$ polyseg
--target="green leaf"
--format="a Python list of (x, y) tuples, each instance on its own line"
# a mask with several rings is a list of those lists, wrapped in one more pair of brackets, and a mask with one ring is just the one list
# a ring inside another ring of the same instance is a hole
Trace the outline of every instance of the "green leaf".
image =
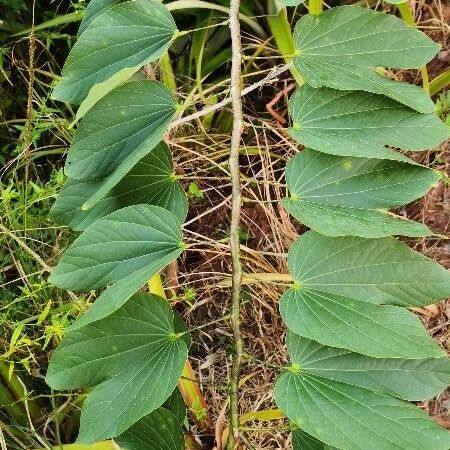
[(409, 26), (395, 16), (356, 6), (340, 6), (328, 10), (319, 15), (306, 15), (299, 20), (296, 26), (294, 36), (298, 56), (294, 60), (295, 65), (308, 84), (315, 88), (324, 86), (342, 90), (360, 90), (385, 95), (422, 113), (433, 113), (436, 107), (427, 93), (419, 87), (388, 79), (376, 72), (376, 67), (407, 68), (419, 68), (425, 65), (438, 53), (439, 46), (423, 33)]
[(169, 253), (167, 256), (159, 259), (154, 263), (133, 272), (124, 278), (113, 284), (103, 291), (101, 295), (97, 298), (88, 311), (79, 318), (69, 327), (69, 331), (77, 330), (89, 324), (102, 319), (112, 314), (118, 309), (137, 291), (145, 285), (150, 278), (158, 273), (171, 262), (177, 258), (182, 252), (181, 248), (178, 252)]
[(121, 450), (185, 450), (183, 433), (179, 421), (171, 412), (164, 408), (159, 408), (150, 414), (141, 419), (130, 428), (114, 440), (119, 445)]
[(183, 247), (180, 222), (174, 214), (160, 207), (151, 205), (134, 205), (116, 211), (105, 217), (98, 220), (85, 230), (74, 242), (65, 253), (54, 270), (49, 280), (53, 284), (61, 288), (73, 290), (96, 289), (124, 279), (128, 276), (132, 276), (142, 270), (147, 271), (154, 267), (160, 268), (161, 261), (174, 260), (181, 252)]
[(135, 81), (135, 79), (139, 79), (139, 67), (135, 67), (130, 68), (126, 68), (119, 71), (105, 81), (94, 85), (90, 90), (88, 95), (81, 103), (78, 108), (74, 119), (70, 124), (71, 128), (86, 115), (89, 110), (101, 99), (114, 89), (128, 81)]
[(99, 101), (86, 115), (78, 128), (69, 151), (65, 168), (66, 174), (73, 179), (84, 180), (103, 178), (115, 170), (142, 147), (152, 150), (161, 140), (176, 110), (176, 102), (171, 92), (160, 82), (144, 80), (127, 83), (110, 93)]
[(292, 440), (293, 450), (339, 450), (335, 448), (321, 442), (312, 436), (309, 435), (299, 428), (292, 432)]
[(289, 162), (286, 169), (286, 181), (290, 191), (302, 199), (345, 207), (366, 208), (375, 209), (402, 206), (422, 196), (439, 181), (440, 176), (436, 171), (417, 165), (413, 165), (396, 161), (334, 156), (308, 149), (294, 156)]
[(383, 209), (408, 203), (426, 193), (429, 188), (439, 180), (439, 175), (434, 171), (421, 167), (394, 161), (363, 158), (356, 158), (328, 155), (308, 149), (293, 157), (286, 167), (286, 181), (292, 197), (283, 200), (283, 205), (296, 219), (318, 232), (330, 236), (346, 236), (379, 237), (401, 234), (408, 236), (425, 236), (431, 234), (430, 230), (422, 224), (410, 221)]
[(88, 94), (92, 87), (107, 80), (116, 73), (124, 69), (134, 67), (138, 68), (161, 57), (169, 46), (177, 31), (175, 23), (165, 6), (156, 1), (144, 0), (132, 0), (114, 6), (98, 16), (81, 35), (69, 54), (62, 72), (62, 78), (53, 91), (53, 98), (66, 102), (79, 104)]
[(428, 189), (441, 178), (437, 172), (423, 167), (394, 161), (334, 156), (307, 149), (291, 159), (286, 168), (286, 182), (292, 197), (283, 201), (284, 206), (295, 218), (316, 231), (331, 236), (349, 235), (367, 237), (380, 237), (398, 234), (413, 236), (424, 236), (432, 233), (422, 224), (410, 221), (389, 212), (383, 209), (408, 203), (426, 193)]
[(288, 328), (295, 333), (301, 336), (312, 339), (322, 344), (347, 349), (370, 356), (380, 358), (395, 358), (416, 359), (429, 357), (436, 358), (444, 356), (445, 352), (431, 339), (418, 318), (404, 308), (375, 305), (367, 302), (320, 291), (305, 289), (290, 289), (282, 295), (279, 308), (281, 315)]
[(78, 30), (78, 35), (81, 35), (97, 17), (105, 12), (109, 9), (119, 4), (124, 2), (124, 0), (90, 0), (85, 10), (85, 14)]
[(316, 231), (329, 236), (358, 236), (370, 238), (374, 238), (395, 235), (400, 235), (416, 237), (421, 237), (433, 234), (426, 226), (420, 223), (408, 220), (404, 218), (383, 210), (372, 210), (360, 208), (343, 208), (338, 206), (322, 204), (305, 200), (298, 200), (284, 199), (283, 204), (288, 212), (301, 222)]
[(90, 181), (81, 181), (69, 179), (60, 193), (50, 212), (50, 218), (55, 221), (68, 226), (80, 232), (100, 218), (120, 208), (136, 204), (148, 204), (160, 206), (174, 213), (181, 223), (185, 220), (188, 206), (186, 197), (181, 186), (174, 175), (170, 151), (165, 143), (160, 143), (147, 155), (101, 200), (91, 210), (82, 210), (82, 205), (96, 192), (101, 181), (94, 180)]
[(446, 353), (442, 351), (439, 358), (415, 359), (383, 358), (373, 358), (346, 350), (326, 346), (288, 331), (286, 338), (286, 342), (290, 358), (294, 363), (300, 366), (301, 370), (310, 374), (386, 393), (408, 400), (422, 400), (430, 398), (443, 391), (450, 383), (450, 361), (446, 358)]
[(405, 306), (422, 306), (450, 296), (450, 274), (442, 267), (430, 259), (412, 250), (404, 244), (392, 238), (367, 239), (355, 237), (347, 237), (331, 238), (311, 231), (302, 235), (293, 245), (288, 254), (288, 266), (295, 281), (304, 288), (341, 295), (372, 303)]
[(57, 390), (95, 386), (83, 403), (78, 441), (82, 443), (92, 443), (107, 438), (118, 436), (143, 417), (162, 405), (172, 393), (182, 372), (187, 356), (187, 347), (184, 340), (175, 334), (173, 314), (167, 301), (157, 296), (143, 293), (138, 293), (113, 314), (101, 320), (74, 331), (69, 332), (51, 358), (46, 378), (47, 384)]
[(330, 445), (348, 450), (440, 450), (447, 450), (450, 446), (450, 434), (431, 419), (420, 409), (400, 399), (378, 392), (311, 374), (307, 369), (293, 367), (291, 371), (284, 374), (279, 378), (275, 386), (275, 399), (281, 410), (305, 432)]
[(290, 135), (301, 144), (323, 152), (336, 155), (409, 161), (406, 157), (386, 148), (385, 146), (400, 147), (406, 150), (420, 151), (437, 146), (449, 136), (449, 130), (435, 114), (420, 114), (384, 96), (358, 91), (342, 91), (326, 88), (315, 89), (307, 85), (303, 85), (295, 92), (290, 101), (290, 107), (293, 127), (289, 129)]
[[(176, 417), (179, 424), (183, 424), (185, 422), (187, 415), (186, 407), (182, 396), (179, 389), (177, 387), (163, 405), (163, 407), (172, 413)], [(177, 329), (177, 317), (183, 325), (183, 328), (187, 328), (186, 327), (185, 323), (181, 321), (181, 318), (174, 311), (174, 328), (177, 333), (188, 331), (185, 329), (181, 330)], [(190, 337), (189, 332), (182, 337)]]

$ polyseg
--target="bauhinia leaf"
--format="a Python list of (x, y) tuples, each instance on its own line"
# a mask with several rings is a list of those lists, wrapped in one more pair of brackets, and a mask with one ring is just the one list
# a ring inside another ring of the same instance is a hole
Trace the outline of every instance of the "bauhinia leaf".
[[(181, 394), (179, 389), (177, 387), (163, 405), (164, 408), (172, 413), (176, 417), (179, 424), (183, 424), (185, 422), (187, 415), (186, 406), (183, 398)], [(181, 333), (187, 331), (185, 323), (182, 320), (178, 314), (174, 313), (174, 328), (177, 333)], [(179, 329), (177, 326), (177, 321), (182, 324), (183, 329)], [(186, 337), (190, 338), (190, 334), (186, 334), (182, 337)], [(188, 347), (190, 346), (190, 342), (187, 342)]]
[(309, 435), (299, 428), (298, 428), (292, 432), (292, 442), (293, 450), (338, 450), (336, 448), (323, 443), (312, 436)]
[(419, 87), (385, 78), (376, 71), (376, 67), (409, 68), (420, 68), (432, 59), (439, 50), (439, 46), (423, 33), (410, 26), (395, 16), (356, 6), (340, 6), (328, 10), (319, 15), (305, 15), (297, 23), (294, 36), (298, 56), (294, 60), (295, 65), (308, 84), (316, 88), (324, 86), (342, 90), (361, 90), (384, 95), (421, 112), (433, 113), (436, 107), (426, 92)]
[[(418, 408), (402, 400), (379, 391), (361, 387), (354, 384), (335, 380), (335, 374), (331, 368), (330, 375), (325, 369), (319, 377), (314, 370), (309, 370), (309, 366), (316, 364), (314, 352), (320, 350), (312, 340), (310, 346), (303, 347), (300, 357), (303, 365), (295, 359), (291, 368), (279, 378), (275, 386), (275, 398), (278, 405), (288, 418), (307, 433), (332, 446), (349, 450), (422, 450), (426, 448), (430, 450), (447, 450), (450, 445), (450, 433), (443, 429)], [(376, 359), (373, 364), (380, 364)], [(360, 380), (365, 379), (362, 373)]]
[(403, 308), (392, 306), (382, 306), (334, 294), (302, 288), (304, 289), (290, 289), (283, 294), (280, 303), (280, 312), (287, 327), (295, 333), (301, 336), (312, 339), (322, 344), (347, 349), (370, 356), (380, 358), (437, 358), (445, 356), (445, 352), (431, 339), (416, 316)]
[(75, 230), (82, 231), (98, 219), (118, 209), (135, 204), (148, 204), (160, 206), (174, 213), (181, 223), (185, 220), (188, 206), (186, 197), (181, 186), (174, 175), (170, 151), (165, 143), (161, 143), (133, 167), (126, 175), (111, 191), (90, 210), (82, 210), (82, 205), (96, 192), (101, 181), (94, 180), (88, 181), (83, 181), (68, 179), (50, 212), (50, 218), (59, 223), (67, 225)]
[(308, 289), (337, 294), (377, 304), (387, 304), (403, 306), (422, 306), (450, 296), (450, 274), (443, 267), (392, 238), (367, 239), (356, 237), (347, 237), (331, 238), (311, 231), (302, 235), (291, 248), (288, 255), (288, 265), (291, 273), (298, 285)]
[(78, 30), (78, 35), (81, 35), (98, 16), (105, 12), (109, 9), (123, 2), (123, 0), (90, 0), (85, 10), (85, 14)]
[(303, 85), (295, 92), (290, 101), (290, 107), (293, 127), (288, 130), (293, 138), (304, 145), (329, 154), (348, 156), (409, 161), (405, 156), (388, 149), (384, 146), (400, 147), (406, 150), (420, 151), (437, 146), (449, 136), (449, 128), (434, 114), (420, 114), (384, 96), (360, 91), (342, 91), (326, 88), (315, 89), (307, 85)]
[(176, 417), (169, 411), (162, 407), (157, 409), (137, 422), (130, 428), (114, 440), (119, 445), (121, 450), (185, 450), (184, 438), (180, 423)]
[(81, 328), (88, 324), (98, 321), (110, 315), (118, 309), (137, 291), (144, 286), (151, 277), (158, 273), (181, 254), (181, 248), (178, 253), (170, 253), (166, 256), (159, 259), (157, 263), (151, 264), (133, 272), (105, 289), (88, 310), (69, 327), (69, 330), (76, 330)]
[(176, 25), (171, 15), (163, 5), (156, 1), (150, 0), (132, 0), (113, 6), (95, 18), (81, 35), (69, 54), (62, 72), (62, 78), (53, 91), (53, 95), (55, 99), (71, 103), (79, 103), (86, 97), (93, 86), (106, 80), (121, 70), (134, 67), (137, 69), (148, 63), (157, 59), (165, 52), (177, 31)]
[(441, 177), (434, 171), (418, 166), (394, 161), (334, 156), (308, 149), (293, 157), (286, 167), (286, 180), (291, 196), (283, 202), (287, 210), (297, 219), (314, 230), (329, 236), (352, 235), (366, 237), (380, 237), (398, 234), (413, 236), (423, 236), (431, 233), (427, 227), (419, 223), (408, 221), (383, 209), (405, 204), (423, 195)]
[(107, 438), (118, 436), (143, 417), (160, 407), (172, 393), (182, 372), (187, 356), (187, 347), (185, 341), (175, 332), (173, 314), (167, 301), (154, 295), (139, 293), (134, 296), (118, 310), (106, 318), (67, 334), (59, 347), (52, 356), (46, 378), (47, 383), (56, 390), (95, 386), (83, 404), (78, 442), (91, 443)]
[(414, 359), (384, 358), (373, 358), (346, 350), (326, 346), (288, 331), (286, 338), (286, 344), (292, 361), (300, 366), (302, 370), (310, 374), (343, 382), (377, 391), (381, 391), (408, 400), (423, 400), (432, 397), (445, 389), (450, 382), (450, 362), (443, 351), (439, 358)]
[(161, 263), (167, 264), (167, 260), (174, 260), (183, 250), (180, 222), (174, 214), (160, 207), (151, 205), (134, 205), (119, 210), (98, 220), (84, 231), (74, 242), (65, 253), (54, 270), (49, 280), (53, 284), (61, 288), (77, 290), (88, 289), (96, 289), (120, 281), (141, 271), (148, 271), (151, 267), (162, 270)]
[(168, 125), (176, 110), (176, 102), (171, 92), (161, 83), (154, 81), (140, 80), (127, 83), (113, 91), (99, 101), (86, 115), (78, 128), (69, 151), (65, 167), (65, 171), (70, 178), (81, 180), (87, 180), (103, 178), (111, 173), (143, 145), (150, 151), (161, 141)]

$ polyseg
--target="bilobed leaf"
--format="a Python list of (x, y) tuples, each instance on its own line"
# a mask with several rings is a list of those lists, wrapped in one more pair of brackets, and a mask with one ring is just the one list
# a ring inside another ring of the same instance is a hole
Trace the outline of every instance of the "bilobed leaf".
[(314, 88), (304, 85), (295, 92), (290, 101), (290, 107), (293, 127), (288, 130), (293, 138), (304, 145), (325, 153), (336, 155), (395, 160), (412, 162), (407, 158), (385, 146), (399, 147), (406, 150), (420, 151), (437, 146), (449, 136), (448, 127), (434, 114), (421, 114), (384, 96), (360, 91), (343, 91), (327, 88)]
[(167, 49), (177, 30), (175, 23), (171, 15), (163, 5), (156, 1), (150, 0), (133, 0), (118, 4), (108, 9), (95, 18), (81, 35), (69, 54), (62, 72), (62, 78), (53, 91), (53, 95), (55, 99), (71, 103), (80, 103), (88, 94), (92, 87), (107, 80), (116, 73), (124, 69), (134, 67), (138, 68), (159, 58)]
[(119, 445), (122, 450), (185, 450), (184, 438), (180, 423), (174, 415), (165, 408), (162, 407), (157, 409), (137, 422), (130, 428), (113, 440)]
[(312, 436), (309, 435), (299, 428), (298, 428), (292, 432), (292, 442), (293, 450), (338, 450), (336, 448), (323, 443)]
[[(176, 388), (171, 395), (166, 401), (163, 405), (164, 408), (172, 413), (176, 418), (179, 424), (183, 424), (186, 419), (187, 412), (184, 400), (178, 388)], [(176, 318), (177, 320), (177, 316), (181, 322), (181, 319), (174, 312), (174, 328), (177, 333), (188, 331), (186, 330), (181, 331), (177, 329)], [(182, 337), (190, 337), (189, 332)], [(183, 328), (187, 328), (183, 321)]]
[(416, 237), (421, 237), (433, 234), (426, 226), (420, 223), (408, 220), (404, 218), (383, 210), (373, 210), (361, 208), (344, 208), (332, 205), (325, 205), (320, 203), (303, 200), (284, 199), (283, 204), (288, 211), (297, 219), (304, 224), (318, 232), (330, 236), (358, 236), (370, 238), (374, 238), (395, 235), (400, 235)]
[(325, 154), (308, 148), (291, 159), (286, 168), (286, 179), (290, 192), (308, 200), (345, 207), (368, 208), (373, 209), (380, 208), (397, 207), (408, 203), (422, 196), (434, 185), (439, 181), (440, 176), (436, 171), (417, 165), (413, 165), (401, 162), (368, 158), (343, 157)]
[(450, 274), (443, 267), (392, 238), (367, 239), (356, 237), (327, 237), (311, 231), (304, 234), (293, 244), (288, 254), (288, 265), (293, 278), (304, 288), (341, 295), (372, 303), (405, 306), (422, 306), (450, 296)]
[(166, 256), (158, 259), (155, 263), (145, 266), (131, 273), (105, 289), (88, 310), (83, 315), (70, 325), (69, 330), (77, 330), (89, 324), (102, 319), (113, 313), (129, 300), (133, 294), (145, 285), (150, 278), (158, 273), (171, 262), (177, 258), (182, 251), (180, 248), (179, 252), (170, 253)]
[(376, 67), (407, 68), (420, 68), (430, 61), (439, 50), (439, 46), (423, 33), (392, 15), (356, 6), (340, 6), (328, 10), (319, 15), (305, 15), (297, 23), (294, 36), (296, 48), (298, 55), (294, 60), (295, 65), (308, 84), (316, 88), (324, 86), (342, 90), (361, 90), (384, 95), (423, 113), (433, 113), (436, 107), (424, 89), (409, 84), (388, 79), (376, 72)]
[(380, 358), (395, 358), (416, 359), (429, 357), (434, 358), (445, 356), (445, 352), (431, 339), (419, 320), (415, 315), (403, 308), (392, 306), (382, 306), (334, 294), (304, 288), (302, 289), (290, 289), (284, 293), (280, 301), (280, 313), (288, 329), (301, 336), (312, 339), (325, 345), (347, 349), (370, 356)]
[(85, 14), (78, 30), (78, 35), (81, 35), (96, 18), (100, 15), (105, 12), (112, 7), (124, 2), (124, 0), (90, 0), (85, 10)]
[(94, 386), (83, 403), (78, 441), (82, 443), (91, 443), (107, 438), (118, 436), (143, 417), (160, 407), (172, 393), (181, 375), (187, 356), (187, 347), (183, 339), (174, 332), (173, 314), (167, 301), (157, 296), (143, 293), (138, 293), (111, 315), (103, 319), (66, 334), (60, 346), (52, 356), (46, 377), (47, 383), (56, 390)]
[(168, 125), (176, 110), (176, 102), (171, 92), (161, 83), (154, 81), (142, 80), (128, 83), (114, 90), (98, 102), (86, 115), (78, 128), (69, 151), (65, 168), (66, 174), (71, 178), (81, 180), (88, 180), (104, 178), (120, 166), (143, 146), (150, 152), (162, 139)]
[(87, 289), (97, 289), (123, 280), (143, 272), (151, 271), (155, 268), (162, 270), (161, 263), (165, 264), (177, 258), (183, 248), (180, 222), (174, 214), (160, 207), (151, 205), (133, 205), (114, 212), (98, 220), (89, 227), (74, 242), (65, 253), (54, 270), (49, 280), (53, 284), (61, 288), (78, 290)]
[(91, 210), (82, 210), (82, 205), (97, 191), (100, 181), (95, 180), (83, 181), (68, 179), (50, 212), (50, 218), (59, 223), (67, 225), (76, 231), (81, 231), (100, 218), (120, 208), (136, 204), (149, 204), (163, 207), (176, 215), (181, 223), (185, 220), (187, 212), (187, 200), (182, 188), (174, 176), (170, 151), (165, 143), (160, 143), (153, 150), (134, 166), (118, 184), (101, 200)]
[(291, 195), (289, 199), (285, 199), (283, 203), (286, 208), (295, 218), (316, 231), (331, 236), (351, 235), (365, 237), (380, 237), (398, 234), (412, 236), (423, 236), (431, 233), (427, 226), (404, 219), (383, 209), (408, 203), (426, 193), (429, 188), (441, 178), (435, 171), (418, 166), (395, 161), (335, 156), (307, 149), (290, 160), (286, 169), (286, 182)]
[(291, 361), (299, 365), (302, 371), (312, 375), (344, 382), (349, 384), (387, 393), (408, 400), (422, 400), (430, 398), (444, 390), (450, 383), (450, 362), (443, 351), (439, 358), (413, 359), (385, 358), (373, 358), (346, 350), (326, 346), (288, 331), (286, 338), (286, 343)]
[(417, 407), (395, 397), (376, 391), (314, 375), (295, 366), (291, 372), (284, 373), (277, 381), (275, 387), (275, 400), (286, 416), (307, 433), (332, 446), (348, 450), (424, 450), (447, 450), (450, 446), (450, 434), (436, 423)]

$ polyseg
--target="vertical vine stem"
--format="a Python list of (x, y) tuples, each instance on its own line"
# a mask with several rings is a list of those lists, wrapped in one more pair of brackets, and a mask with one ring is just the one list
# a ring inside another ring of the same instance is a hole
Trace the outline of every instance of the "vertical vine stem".
[(231, 0), (229, 18), (232, 43), (231, 93), (233, 117), (233, 126), (229, 161), (232, 189), (232, 202), (230, 236), (230, 242), (232, 262), (231, 316), (234, 341), (233, 355), (229, 389), (230, 407), (230, 432), (228, 436), (227, 449), (234, 450), (234, 442), (238, 432), (239, 421), (238, 393), (240, 368), (243, 350), (243, 344), (240, 326), (240, 295), (242, 276), (242, 270), (240, 256), (240, 247), (239, 234), (241, 207), (241, 192), (239, 158), (239, 152), (243, 126), (242, 95), (241, 73), (242, 69), (242, 52), (239, 17), (240, 0)]

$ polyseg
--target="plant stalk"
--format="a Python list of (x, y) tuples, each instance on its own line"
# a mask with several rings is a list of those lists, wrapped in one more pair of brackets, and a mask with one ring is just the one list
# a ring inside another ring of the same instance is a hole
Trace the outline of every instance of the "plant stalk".
[(309, 14), (316, 15), (317, 15), (321, 14), (322, 10), (322, 0), (309, 0), (308, 5)]
[[(276, 0), (269, 0), (268, 5), (268, 11), (267, 22), (276, 44), (286, 63), (290, 63), (293, 59), (296, 51), (290, 24), (287, 15), (287, 11), (285, 7), (283, 8), (277, 9)], [(305, 83), (299, 72), (292, 65), (290, 72), (299, 86)]]
[[(408, 0), (397, 5), (398, 10), (403, 21), (407, 23), (410, 26), (416, 28), (416, 24), (413, 12), (409, 4)], [(420, 73), (421, 71), (423, 89), (428, 93), (430, 93), (430, 87), (428, 71), (426, 66), (420, 68)]]
[(239, 430), (239, 411), (238, 398), (240, 367), (243, 353), (243, 343), (240, 326), (240, 297), (242, 274), (242, 267), (240, 257), (240, 242), (239, 235), (242, 195), (241, 191), (239, 157), (243, 126), (242, 91), (242, 50), (239, 14), (240, 0), (231, 0), (229, 18), (232, 41), (231, 95), (233, 118), (233, 127), (229, 160), (229, 166), (232, 188), (232, 201), (230, 235), (230, 245), (232, 261), (231, 317), (231, 322), (234, 340), (233, 347), (233, 355), (229, 389), (230, 409), (230, 432), (228, 436), (227, 449), (233, 450)]
[(435, 95), (445, 88), (449, 85), (450, 85), (450, 69), (449, 69), (436, 76), (430, 83), (430, 94), (431, 96)]

